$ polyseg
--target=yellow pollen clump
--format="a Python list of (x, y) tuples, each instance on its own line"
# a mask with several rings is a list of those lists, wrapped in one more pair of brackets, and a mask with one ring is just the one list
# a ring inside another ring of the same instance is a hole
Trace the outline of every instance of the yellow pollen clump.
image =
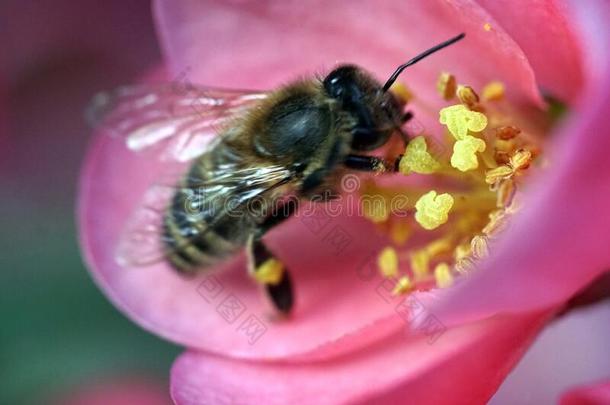
[(378, 265), (381, 272), (383, 276), (388, 278), (398, 276), (398, 257), (397, 253), (395, 249), (391, 247), (385, 247), (382, 251), (378, 257)]
[(401, 245), (405, 243), (412, 233), (412, 229), (408, 222), (403, 220), (404, 221), (395, 221), (391, 224), (390, 233), (391, 238), (394, 243), (398, 245)]
[(416, 208), (415, 219), (424, 229), (431, 230), (447, 222), (448, 218), (448, 214), (454, 203), (454, 199), (450, 194), (446, 193), (438, 195), (436, 191), (432, 190), (425, 194), (416, 202), (415, 207)]
[(434, 276), (438, 287), (443, 288), (450, 286), (453, 280), (453, 277), (451, 273), (449, 265), (446, 263), (439, 263), (434, 270)]
[(505, 85), (501, 82), (497, 81), (493, 81), (484, 86), (482, 92), (482, 96), (483, 100), (488, 101), (496, 101), (500, 100), (504, 97), (505, 93)]
[(479, 97), (472, 87), (460, 85), (457, 89), (456, 93), (461, 103), (467, 106), (472, 109), (474, 107), (479, 103)]
[(274, 258), (270, 258), (261, 264), (256, 270), (253, 275), (253, 278), (259, 283), (263, 284), (274, 285), (278, 284), (281, 280), (284, 271), (284, 267), (282, 263), (278, 260)]
[(482, 139), (476, 138), (468, 135), (454, 143), (453, 154), (451, 158), (451, 165), (461, 171), (464, 172), (478, 168), (478, 161), (476, 153), (485, 151), (486, 145)]
[(443, 72), (439, 77), (437, 84), (437, 89), (442, 98), (447, 101), (452, 99), (455, 95), (457, 87), (455, 76), (445, 72)]
[(404, 276), (399, 279), (394, 288), (392, 292), (393, 295), (398, 295), (403, 294), (407, 292), (413, 288), (413, 286), (411, 280), (406, 276)]
[(462, 139), (467, 136), (469, 131), (476, 132), (483, 131), (486, 127), (488, 122), (486, 116), (479, 112), (469, 110), (466, 106), (459, 104), (443, 108), (440, 111), (440, 123), (446, 125), (451, 134), (458, 140)]
[(409, 88), (403, 84), (399, 82), (394, 82), (390, 88), (390, 90), (395, 96), (399, 98), (399, 100), (405, 104), (409, 102), (413, 99), (413, 94)]
[(486, 22), (483, 26), (483, 29), (488, 32), (491, 31), (492, 27), (490, 23)]
[(429, 174), (435, 172), (440, 168), (440, 163), (437, 162), (427, 150), (427, 145), (424, 136), (418, 136), (409, 142), (406, 148), (404, 155), (400, 161), (399, 166), (400, 172), (406, 175), (412, 172), (423, 174)]

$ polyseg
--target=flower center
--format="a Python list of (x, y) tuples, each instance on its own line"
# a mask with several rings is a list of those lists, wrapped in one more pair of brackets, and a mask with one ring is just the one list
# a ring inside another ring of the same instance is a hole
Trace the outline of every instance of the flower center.
[[(369, 209), (363, 205), (365, 216), (390, 237), (392, 242), (378, 254), (378, 267), (383, 276), (395, 280), (394, 294), (404, 294), (416, 289), (450, 286), (457, 275), (471, 271), (479, 261), (487, 256), (494, 242), (510, 222), (511, 217), (519, 210), (523, 182), (534, 168), (542, 163), (540, 156), (540, 137), (532, 130), (522, 129), (517, 123), (522, 117), (504, 96), (505, 86), (499, 82), (491, 82), (481, 90), (481, 98), (472, 87), (458, 84), (453, 74), (443, 73), (438, 80), (437, 89), (444, 101), (455, 103), (439, 110), (439, 121), (445, 129), (444, 140), (440, 141), (427, 135), (420, 135), (410, 140), (399, 163), (399, 170), (402, 174), (427, 176), (434, 187), (413, 186), (409, 188), (382, 186), (373, 181), (367, 183), (364, 192), (383, 196), (385, 208)], [(387, 208), (398, 195), (408, 203), (401, 206), (402, 216)], [(403, 87), (392, 90), (398, 95), (412, 94)]]

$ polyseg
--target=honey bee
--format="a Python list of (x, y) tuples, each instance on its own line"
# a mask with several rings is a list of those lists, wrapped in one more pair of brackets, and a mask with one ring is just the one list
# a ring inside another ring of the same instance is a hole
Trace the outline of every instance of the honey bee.
[(181, 91), (169, 86), (135, 86), (96, 96), (91, 109), (95, 122), (111, 134), (118, 134), (132, 151), (160, 148), (162, 158), (181, 173), (181, 178), (151, 187), (118, 243), (116, 257), (122, 264), (134, 266), (165, 260), (181, 274), (194, 274), (230, 257), (245, 247), (248, 259), (248, 271), (263, 285), (275, 308), (282, 313), (289, 313), (294, 304), (293, 289), (289, 273), (265, 245), (262, 236), (297, 211), (300, 200), (326, 201), (336, 194), (339, 176), (347, 170), (382, 172), (396, 172), (400, 156), (393, 161), (365, 154), (384, 145), (394, 134), (407, 141), (401, 126), (413, 116), (405, 108), (406, 103), (388, 90), (403, 70), (429, 55), (462, 39), (463, 33), (425, 51), (397, 68), (383, 85), (364, 69), (354, 65), (340, 65), (324, 77), (296, 81), (273, 91), (261, 92), (226, 90), (190, 85)]

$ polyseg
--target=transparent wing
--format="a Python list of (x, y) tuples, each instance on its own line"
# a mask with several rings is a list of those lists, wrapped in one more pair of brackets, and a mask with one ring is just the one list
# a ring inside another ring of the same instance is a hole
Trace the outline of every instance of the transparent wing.
[(229, 90), (173, 83), (154, 85), (138, 85), (122, 87), (110, 92), (102, 93), (95, 96), (87, 111), (87, 121), (94, 127), (101, 128), (112, 136), (123, 138), (128, 148), (134, 151), (139, 151), (163, 144), (161, 158), (181, 162), (189, 161), (205, 152), (210, 146), (219, 128), (257, 102), (267, 97), (265, 92), (238, 90)]
[[(177, 180), (173, 183), (178, 185), (155, 183), (144, 195), (133, 216), (128, 222), (117, 244), (116, 257), (119, 264), (129, 266), (144, 266), (163, 261), (171, 253), (191, 243), (194, 239), (202, 237), (215, 223), (242, 209), (253, 199), (271, 192), (278, 187), (287, 183), (293, 178), (294, 172), (283, 166), (274, 166), (243, 168), (233, 167), (229, 164), (215, 170), (206, 180), (190, 177), (185, 180)], [(170, 208), (180, 223), (180, 241), (165, 235), (164, 220)], [(212, 222), (205, 222), (205, 218), (211, 218)]]

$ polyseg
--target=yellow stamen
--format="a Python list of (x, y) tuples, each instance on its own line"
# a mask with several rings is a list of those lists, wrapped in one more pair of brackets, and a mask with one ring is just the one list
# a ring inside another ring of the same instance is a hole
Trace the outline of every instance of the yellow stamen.
[(411, 281), (407, 276), (404, 276), (399, 279), (394, 288), (392, 292), (393, 295), (398, 295), (403, 294), (407, 292), (413, 288), (413, 285)]
[(507, 180), (502, 181), (499, 186), (497, 192), (497, 207), (501, 208), (510, 206), (516, 191), (516, 186), (514, 180), (510, 179), (505, 179)]
[(412, 172), (423, 174), (429, 174), (437, 171), (440, 167), (440, 165), (427, 150), (427, 146), (425, 138), (422, 136), (418, 136), (409, 142), (406, 148), (404, 155), (399, 164), (399, 168), (400, 172), (406, 175)]
[(446, 263), (441, 263), (436, 266), (434, 270), (434, 274), (437, 286), (441, 288), (447, 287), (451, 285), (453, 280), (453, 277), (451, 273), (449, 265)]
[(520, 149), (515, 152), (510, 158), (510, 163), (514, 170), (522, 170), (527, 168), (531, 162), (532, 158), (532, 153), (528, 150), (524, 149)]
[(479, 101), (479, 97), (472, 87), (468, 86), (459, 85), (457, 89), (456, 93), (461, 103), (472, 109), (478, 105)]
[(432, 190), (421, 197), (416, 203), (415, 208), (416, 208), (415, 219), (423, 228), (429, 230), (434, 229), (448, 221), (448, 214), (454, 203), (454, 199), (450, 194), (446, 193), (438, 195), (436, 191)]
[(459, 170), (464, 172), (478, 168), (479, 165), (476, 153), (485, 151), (486, 145), (484, 140), (468, 135), (454, 143), (453, 153), (451, 160), (451, 165)]
[(264, 262), (257, 268), (252, 276), (258, 283), (263, 284), (270, 285), (274, 285), (278, 284), (281, 280), (284, 271), (284, 267), (282, 263), (278, 260), (274, 258), (270, 258)]
[(479, 132), (485, 129), (487, 125), (487, 117), (483, 114), (479, 112), (469, 110), (466, 106), (458, 104), (441, 109), (439, 123), (446, 125), (448, 129), (457, 140), (462, 139), (468, 135), (469, 131), (475, 132)]
[(430, 243), (425, 247), (426, 251), (430, 257), (434, 257), (441, 254), (446, 253), (450, 251), (452, 246), (452, 240), (447, 237), (443, 238), (437, 239)]
[(509, 140), (514, 138), (518, 135), (519, 135), (521, 131), (518, 127), (512, 126), (503, 126), (496, 128), (496, 136), (498, 139), (505, 140)]
[(410, 257), (410, 263), (411, 269), (416, 280), (420, 280), (426, 277), (429, 273), (429, 256), (426, 250), (425, 249), (419, 250), (413, 252)]
[(394, 82), (390, 88), (390, 91), (401, 101), (405, 104), (409, 102), (414, 98), (413, 94), (409, 88), (405, 85), (399, 82)]
[(471, 251), (471, 247), (470, 244), (464, 243), (457, 246), (454, 251), (454, 257), (455, 261), (458, 261), (470, 255)]
[(488, 22), (483, 25), (483, 29), (488, 32), (491, 31), (492, 27), (490, 23), (489, 24)]
[(404, 220), (398, 220), (391, 223), (390, 234), (392, 240), (395, 244), (400, 245), (404, 244), (408, 239), (412, 233), (412, 228), (408, 222)]
[(388, 220), (390, 213), (385, 200), (379, 199), (373, 199), (375, 200), (366, 201), (366, 203), (362, 204), (362, 210), (364, 217), (368, 219), (374, 223), (382, 223)]
[(471, 241), (471, 246), (472, 252), (474, 257), (480, 259), (487, 257), (489, 255), (488, 238), (482, 235), (476, 235)]
[(398, 275), (398, 256), (395, 249), (391, 247), (385, 247), (382, 251), (378, 257), (378, 264), (380, 271), (384, 277), (390, 278)]
[(496, 168), (489, 170), (485, 173), (485, 180), (487, 184), (493, 184), (499, 181), (510, 177), (513, 173), (513, 168), (507, 165), (503, 165)]
[(457, 87), (456, 82), (455, 76), (448, 73), (443, 72), (439, 77), (437, 84), (437, 89), (442, 98), (447, 101), (452, 99), (455, 95)]
[(503, 83), (498, 81), (493, 81), (488, 84), (483, 88), (482, 92), (482, 96), (483, 100), (488, 101), (496, 101), (500, 100), (504, 97), (505, 91), (505, 87)]

